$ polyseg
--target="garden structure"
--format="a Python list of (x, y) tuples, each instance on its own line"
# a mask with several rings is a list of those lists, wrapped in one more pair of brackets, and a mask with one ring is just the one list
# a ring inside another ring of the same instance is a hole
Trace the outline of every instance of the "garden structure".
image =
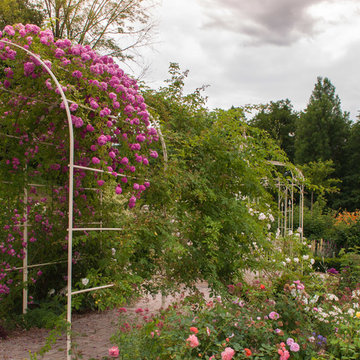
[[(128, 77), (110, 57), (97, 55), (90, 47), (74, 45), (68, 40), (54, 40), (51, 31), (42, 31), (35, 25), (5, 26), (0, 41), (0, 65), (5, 76), (1, 84), (1, 196), (3, 204), (1, 211), (2, 238), (0, 242), (2, 257), (0, 273), (0, 301), (8, 300), (13, 292), (23, 291), (23, 312), (27, 312), (28, 302), (32, 302), (33, 297), (28, 295), (29, 288), (47, 274), (37, 269), (54, 266), (51, 275), (66, 281), (68, 334), (67, 339), (67, 358), (71, 360), (71, 319), (72, 299), (74, 295), (115, 286), (112, 282), (76, 290), (73, 283), (83, 275), (77, 274), (74, 279), (73, 266), (95, 251), (102, 253), (116, 250), (108, 244), (103, 244), (100, 237), (90, 235), (94, 232), (101, 233), (122, 231), (115, 219), (108, 219), (104, 225), (104, 189), (112, 188), (110, 199), (117, 197), (117, 208), (134, 207), (137, 200), (150, 185), (146, 175), (149, 159), (158, 157), (151, 144), (158, 139), (158, 131), (150, 124), (150, 117), (143, 99), (134, 80)], [(53, 275), (60, 269), (64, 271), (63, 263), (67, 263), (66, 273)], [(86, 238), (90, 238), (91, 246), (87, 247)], [(67, 260), (63, 255), (67, 250)]]
[[(301, 171), (296, 167), (293, 169), (286, 170), (284, 178), (277, 180), (278, 196), (278, 228), (282, 236), (286, 236), (290, 232), (294, 232), (294, 209), (296, 204), (298, 204), (298, 222), (301, 238), (303, 238), (304, 216), (304, 181), (305, 179)], [(277, 161), (271, 161), (272, 164), (277, 166), (286, 167), (285, 163)]]

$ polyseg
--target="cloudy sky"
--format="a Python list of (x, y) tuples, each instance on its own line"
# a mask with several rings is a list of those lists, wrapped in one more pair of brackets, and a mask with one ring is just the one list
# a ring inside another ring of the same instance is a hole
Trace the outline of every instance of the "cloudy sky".
[(206, 92), (209, 108), (219, 107), (226, 109), (233, 105), (238, 106), (257, 103), (264, 103), (289, 98), (297, 111), (305, 108), (318, 76), (328, 77), (335, 86), (342, 103), (343, 110), (350, 111), (351, 119), (355, 120), (360, 106), (360, 0), (161, 0), (161, 4), (154, 13), (158, 20), (158, 33), (152, 50), (144, 49), (143, 54), (150, 67), (144, 79), (150, 86), (156, 88), (168, 77), (167, 73), (170, 61), (179, 63), (182, 69), (190, 71), (187, 83), (188, 90), (192, 90), (203, 85), (210, 85)]

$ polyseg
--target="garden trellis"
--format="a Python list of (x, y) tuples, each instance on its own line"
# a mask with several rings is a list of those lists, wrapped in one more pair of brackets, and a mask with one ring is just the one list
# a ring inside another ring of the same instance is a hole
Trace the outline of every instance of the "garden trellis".
[[(288, 170), (286, 173), (292, 177), (290, 178), (285, 177), (283, 180), (277, 179), (278, 197), (278, 210), (279, 214), (278, 219), (278, 228), (283, 236), (288, 235), (289, 231), (294, 232), (294, 215), (295, 197), (295, 193), (299, 194), (298, 202), (299, 210), (299, 229), (301, 238), (303, 238), (303, 228), (304, 224), (303, 220), (304, 214), (304, 181), (305, 179), (302, 173), (298, 168)], [(275, 161), (270, 161), (270, 163), (277, 166), (286, 167), (286, 163)]]
[[(107, 127), (114, 129), (115, 135), (122, 135), (121, 139), (128, 145), (130, 152), (134, 152), (135, 161), (143, 165), (149, 165), (148, 157), (137, 154), (141, 148), (140, 143), (144, 143), (148, 146), (158, 139), (158, 131), (150, 127), (149, 114), (143, 104), (143, 98), (137, 93), (137, 85), (130, 79), (125, 76), (121, 78), (123, 72), (106, 57), (101, 58), (88, 48), (77, 47), (66, 41), (54, 43), (52, 36), (48, 31), (43, 31), (31, 25), (17, 29), (20, 40), (27, 34), (40, 34), (40, 43), (44, 45), (46, 51), (49, 46), (57, 58), (57, 54), (61, 54), (63, 66), (67, 66), (65, 55), (71, 53), (71, 60), (78, 63), (82, 69), (87, 61), (92, 61), (93, 68), (88, 73), (102, 74), (105, 68), (112, 77), (109, 83), (123, 98), (117, 102), (117, 94), (113, 92), (105, 93), (111, 98), (112, 105), (101, 110), (99, 115), (101, 120), (107, 119)], [(55, 86), (53, 90), (49, 78), (45, 83), (49, 90), (57, 93), (62, 99), (61, 108), (66, 112), (68, 132), (69, 149), (68, 158), (68, 182), (66, 186), (68, 197), (67, 256), (67, 321), (70, 327), (67, 334), (67, 358), (71, 360), (71, 309), (73, 295), (111, 287), (115, 284), (107, 284), (75, 291), (72, 288), (73, 236), (75, 232), (102, 231), (121, 231), (121, 227), (104, 227), (101, 222), (99, 227), (92, 227), (74, 226), (74, 171), (91, 172), (97, 174), (109, 174), (124, 179), (123, 184), (127, 183), (128, 179), (138, 179), (130, 174), (135, 172), (135, 166), (131, 166), (128, 157), (117, 158), (117, 149), (110, 148), (106, 159), (113, 161), (107, 170), (96, 167), (102, 160), (94, 156), (90, 162), (94, 166), (88, 166), (88, 163), (75, 163), (75, 154), (76, 140), (73, 128), (83, 128), (84, 122), (80, 117), (76, 117), (72, 113), (78, 106), (74, 101), (70, 101), (65, 94), (66, 88), (62, 86), (51, 68), (51, 64), (29, 49), (28, 45), (19, 44), (8, 39), (0, 39), (1, 50), (5, 49), (1, 57), (7, 59), (14, 60), (16, 55), (10, 48), (19, 49), (29, 55), (29, 61), (23, 64), (25, 76), (33, 75), (33, 79), (43, 76), (42, 72), (36, 73), (36, 68), (41, 67), (49, 74)], [(30, 225), (27, 217), (28, 201), (27, 187), (31, 183), (25, 183), (23, 203), (24, 206), (22, 243), (23, 249), (22, 255), (23, 261), (22, 268), (11, 267), (11, 270), (23, 270), (23, 277), (24, 285), (28, 280), (28, 268), (47, 265), (57, 263), (53, 262), (37, 264), (28, 264), (28, 230)], [(95, 143), (91, 147), (91, 151), (101, 150), (106, 143), (113, 143), (112, 134), (106, 136), (106, 126)], [(129, 205), (131, 209), (135, 204), (136, 200), (149, 185), (146, 180), (142, 186), (134, 182), (134, 195), (130, 198)], [(79, 104), (93, 117), (98, 106), (98, 98), (87, 99), (89, 106)], [(5, 69), (9, 79), (5, 79), (3, 91), (11, 92), (11, 82), (14, 70), (10, 67)], [(121, 115), (126, 115), (124, 129), (117, 125), (118, 116), (111, 115), (110, 107), (114, 112), (122, 107)], [(94, 133), (94, 127), (90, 123), (80, 135), (82, 140), (86, 135)], [(96, 80), (90, 80), (99, 90), (107, 89), (107, 83)], [(83, 74), (77, 70), (72, 72), (72, 77), (76, 79), (78, 87)], [(23, 294), (23, 312), (27, 307), (27, 289), (25, 285)], [(11, 26), (4, 29), (10, 36), (15, 36), (16, 32)], [(122, 189), (119, 183), (115, 190), (116, 195), (122, 193)], [(160, 134), (165, 159), (166, 155), (165, 144)], [(156, 151), (150, 149), (150, 157), (157, 157)], [(104, 180), (98, 180), (99, 187), (104, 184)], [(116, 165), (122, 165), (120, 170), (116, 172)], [(129, 137), (135, 139), (134, 143), (130, 143)], [(44, 186), (41, 184), (31, 184), (32, 186)], [(28, 36), (27, 43), (33, 41)], [(13, 136), (8, 133), (4, 136)], [(103, 162), (108, 165), (108, 160)]]

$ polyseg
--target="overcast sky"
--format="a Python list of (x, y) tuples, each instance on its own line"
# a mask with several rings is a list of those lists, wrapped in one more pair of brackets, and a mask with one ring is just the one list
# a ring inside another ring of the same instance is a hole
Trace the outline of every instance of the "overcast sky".
[(337, 93), (340, 97), (343, 110), (350, 111), (351, 119), (355, 120), (360, 106), (360, 0), (162, 0), (154, 14), (158, 20), (158, 33), (152, 50), (148, 49), (143, 50), (143, 54), (150, 67), (144, 79), (151, 87), (157, 88), (167, 76), (169, 62), (177, 62), (183, 70), (190, 70), (187, 82), (188, 89), (192, 90), (205, 84), (210, 86), (206, 91), (209, 108), (219, 107), (224, 109), (247, 104), (264, 103), (289, 98), (297, 111), (305, 108), (318, 76), (328, 77), (336, 88)]

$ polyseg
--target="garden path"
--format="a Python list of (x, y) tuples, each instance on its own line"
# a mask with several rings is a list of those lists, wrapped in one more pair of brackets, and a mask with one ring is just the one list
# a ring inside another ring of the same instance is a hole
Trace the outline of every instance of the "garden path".
[[(74, 342), (77, 345), (75, 351), (79, 355), (78, 358), (84, 360), (95, 359), (99, 360), (108, 354), (108, 349), (113, 345), (110, 341), (111, 335), (115, 332), (117, 321), (117, 310), (108, 310), (110, 311), (88, 313), (84, 315), (78, 315), (73, 317), (73, 328), (75, 335)], [(0, 360), (22, 360), (29, 359), (29, 350), (33, 353), (39, 350), (45, 343), (45, 340), (49, 331), (44, 329), (32, 329), (28, 331), (19, 331), (10, 335), (8, 339), (4, 340), (0, 340)], [(140, 307), (144, 308), (148, 308), (150, 312), (156, 312), (162, 307), (162, 298), (160, 294), (154, 297), (149, 296), (142, 299), (131, 306), (127, 307), (129, 313)], [(62, 336), (47, 354), (37, 359), (48, 360), (66, 360), (66, 337)], [(198, 283), (197, 287), (207, 298), (209, 295), (209, 291), (206, 283)], [(175, 298), (169, 295), (166, 299), (165, 307), (174, 302)]]

